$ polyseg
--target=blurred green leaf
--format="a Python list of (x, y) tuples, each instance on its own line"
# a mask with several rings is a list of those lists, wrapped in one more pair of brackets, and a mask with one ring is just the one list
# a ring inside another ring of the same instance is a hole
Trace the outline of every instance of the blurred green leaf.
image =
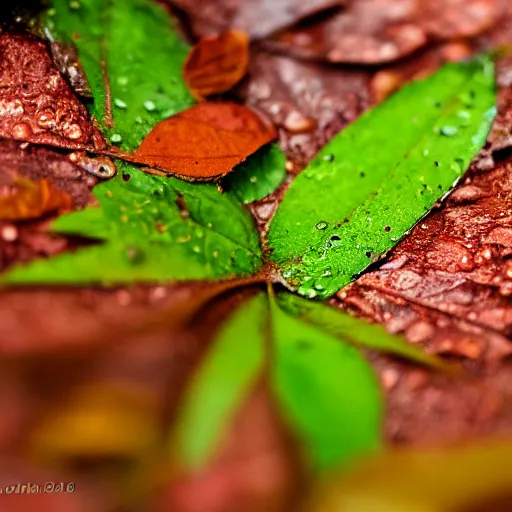
[(173, 455), (185, 469), (198, 469), (206, 463), (213, 453), (218, 442), (226, 431), (235, 414), (254, 386), (263, 369), (264, 361), (264, 335), (267, 316), (267, 300), (263, 293), (243, 304), (227, 321), (213, 340), (213, 344), (205, 358), (198, 368), (186, 392), (172, 440)]
[(323, 470), (346, 464), (355, 456), (378, 449), (380, 445), (382, 410), (382, 402), (378, 382), (371, 367), (357, 350), (317, 328), (288, 315), (274, 301), (271, 305), (271, 329), (274, 351), (272, 362), (272, 377), (274, 389), (285, 417), (302, 442), (314, 467)]

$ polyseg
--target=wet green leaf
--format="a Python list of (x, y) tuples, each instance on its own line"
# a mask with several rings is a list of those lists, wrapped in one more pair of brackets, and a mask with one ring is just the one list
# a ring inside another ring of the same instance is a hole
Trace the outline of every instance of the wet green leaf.
[(507, 505), (510, 505), (510, 490), (512, 486), (512, 475), (509, 462), (512, 458), (512, 442), (504, 440), (463, 446), (452, 448), (408, 451), (404, 450), (391, 451), (359, 463), (349, 472), (324, 482), (317, 488), (311, 503), (305, 510), (312, 512), (451, 512), (473, 510), (510, 510), (510, 507), (493, 508), (490, 503), (492, 499), (508, 497)]
[(334, 138), (293, 182), (271, 224), (268, 237), (272, 260), (279, 264), (290, 286), (308, 297), (331, 295), (348, 283), (377, 257), (391, 248), (456, 182), (484, 143), (495, 113), (495, 94), (494, 67), (488, 58), (482, 57), (468, 62), (448, 64), (430, 78), (408, 85), (384, 103), (368, 112)]
[[(48, 30), (52, 37), (65, 43), (72, 42), (77, 47), (80, 61), (89, 80), (94, 97), (91, 112), (99, 122), (102, 130), (108, 139), (129, 150), (134, 149), (158, 122), (183, 110), (194, 103), (181, 77), (181, 71), (189, 48), (179, 37), (167, 12), (158, 3), (145, 0), (82, 0), (74, 2), (67, 0), (53, 0), (53, 6), (47, 19)], [(105, 75), (110, 86), (110, 99), (114, 126), (109, 128), (105, 113), (106, 100)]]
[(53, 228), (57, 232), (102, 240), (101, 244), (56, 256), (46, 260), (35, 261), (27, 266), (16, 267), (2, 278), (2, 282), (21, 284), (39, 283), (56, 284), (62, 283), (83, 284), (90, 283), (117, 284), (143, 280), (152, 282), (176, 279), (202, 279), (228, 277), (234, 275), (248, 275), (258, 270), (261, 264), (261, 253), (258, 234), (250, 217), (231, 196), (219, 194), (214, 185), (195, 185), (172, 178), (164, 178), (148, 175), (124, 163), (118, 163), (120, 172), (117, 177), (96, 187), (94, 193), (101, 204), (101, 208), (90, 208), (61, 217), (54, 223)]
[(272, 377), (274, 389), (286, 419), (293, 428), (304, 445), (311, 463), (318, 469), (323, 470), (345, 464), (357, 455), (377, 449), (380, 444), (380, 434), (382, 406), (378, 382), (370, 366), (355, 348), (340, 341), (319, 329), (289, 315), (273, 303), (271, 307), (271, 330), (274, 348)]
[(209, 352), (197, 370), (187, 391), (172, 438), (173, 457), (186, 469), (198, 469), (207, 462), (235, 414), (249, 394), (263, 370), (264, 358), (264, 336), (267, 313), (267, 301), (264, 295), (260, 294), (241, 306), (228, 320), (217, 335)]
[(277, 296), (279, 306), (289, 313), (315, 325), (333, 335), (356, 346), (367, 348), (398, 355), (413, 361), (435, 367), (445, 368), (446, 364), (435, 356), (425, 353), (422, 348), (410, 344), (401, 336), (389, 334), (382, 325), (372, 324), (336, 309), (328, 306), (321, 302), (307, 300), (289, 293), (282, 293)]
[(222, 186), (226, 192), (234, 194), (242, 203), (250, 203), (256, 200), (264, 198), (273, 192), (284, 180), (286, 176), (286, 159), (284, 154), (277, 145), (270, 145), (261, 149), (238, 166), (222, 180)]

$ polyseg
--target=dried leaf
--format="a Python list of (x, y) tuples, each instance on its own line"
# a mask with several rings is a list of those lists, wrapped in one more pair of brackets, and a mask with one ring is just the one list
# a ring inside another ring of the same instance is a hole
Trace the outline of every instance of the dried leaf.
[(191, 22), (192, 28), (196, 35), (201, 36), (216, 34), (224, 30), (231, 29), (242, 30), (253, 38), (262, 38), (284, 28), (295, 24), (304, 19), (327, 10), (344, 4), (345, 0), (310, 0), (306, 2), (302, 2), (295, 0), (259, 0), (255, 1), (239, 0), (203, 0), (199, 3), (195, 0), (167, 0), (172, 4), (176, 6), (187, 14)]
[(223, 176), (261, 147), (275, 139), (276, 129), (247, 107), (233, 103), (216, 103), (204, 102), (159, 123), (144, 140), (134, 153), (126, 158), (134, 162), (156, 168), (188, 180), (201, 181), (210, 181)]
[(32, 181), (24, 178), (20, 178), (15, 181), (13, 189), (5, 194), (0, 193), (0, 219), (5, 220), (17, 220), (38, 218), (47, 213), (56, 211), (62, 213), (71, 210), (72, 204), (71, 197), (66, 193), (62, 191), (46, 179), (41, 179), (36, 181)]
[(316, 489), (312, 500), (306, 510), (314, 512), (448, 512), (468, 510), (476, 504), (483, 506), (474, 510), (510, 510), (510, 500), (505, 508), (484, 508), (493, 498), (510, 496), (512, 477), (510, 470), (510, 460), (512, 456), (512, 446), (510, 441), (493, 442), (481, 443), (453, 448), (407, 451), (392, 451), (360, 463), (347, 473), (323, 482)]
[(437, 0), (426, 2), (411, 0), (365, 0), (353, 2), (338, 14), (324, 21), (303, 27), (295, 28), (280, 34), (266, 44), (271, 48), (277, 48), (299, 56), (337, 62), (375, 64), (394, 61), (409, 55), (418, 49), (426, 45), (429, 40), (446, 39), (452, 40), (478, 35), (492, 27), (504, 15), (505, 3), (500, 0)]
[(247, 71), (249, 59), (249, 41), (247, 35), (243, 32), (228, 30), (217, 36), (204, 37), (193, 47), (186, 60), (183, 71), (184, 79), (191, 93), (196, 99), (201, 100), (208, 96), (225, 92), (229, 90), (243, 78)]
[(99, 132), (91, 123), (86, 109), (78, 100), (55, 66), (44, 43), (31, 35), (2, 32), (0, 36), (0, 73), (2, 84), (0, 88), (0, 137), (72, 149), (83, 149), (87, 147), (98, 149), (104, 148), (105, 144)]
[(269, 232), (270, 258), (280, 265), (290, 286), (309, 297), (331, 295), (347, 284), (373, 261), (392, 247), (453, 185), (467, 169), (471, 160), (484, 144), (495, 114), (494, 66), (486, 57), (458, 64), (448, 64), (437, 73), (424, 81), (411, 84), (385, 102), (363, 116), (330, 142), (292, 184), (272, 221)]

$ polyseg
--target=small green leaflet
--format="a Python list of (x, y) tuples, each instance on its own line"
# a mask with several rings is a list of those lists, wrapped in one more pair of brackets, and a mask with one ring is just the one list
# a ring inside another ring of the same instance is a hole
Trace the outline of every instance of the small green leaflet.
[(262, 148), (242, 163), (223, 179), (222, 186), (226, 192), (234, 194), (238, 199), (244, 203), (250, 203), (256, 200), (264, 198), (273, 192), (284, 180), (286, 176), (286, 158), (284, 154), (277, 145), (273, 144)]
[(258, 234), (254, 228), (250, 215), (242, 210), (234, 198), (219, 194), (214, 184), (195, 185), (172, 178), (164, 178), (147, 175), (126, 164), (118, 162), (119, 176), (94, 188), (95, 195), (102, 204), (101, 208), (92, 208), (60, 217), (53, 225), (54, 231), (106, 241), (101, 244), (15, 268), (3, 277), (3, 283), (27, 284), (32, 283), (61, 284), (66, 283), (100, 283), (108, 285), (144, 280), (153, 282), (174, 279), (203, 279), (252, 274), (261, 267), (261, 254)]
[[(263, 294), (248, 301), (229, 319), (217, 336), (212, 349), (197, 372), (185, 400), (178, 425), (172, 436), (172, 446), (176, 459), (188, 469), (198, 469), (207, 463), (230, 421), (260, 376), (267, 375), (270, 379), (270, 388), (275, 395), (285, 420), (305, 447), (308, 460), (313, 467), (323, 470), (342, 465), (355, 455), (375, 450), (380, 444), (382, 406), (379, 385), (370, 366), (354, 348), (288, 314), (271, 299), (270, 310)], [(270, 354), (264, 355), (265, 346), (269, 348)]]
[(329, 306), (321, 302), (307, 300), (289, 293), (279, 293), (276, 298), (280, 307), (290, 315), (298, 317), (345, 341), (350, 343), (357, 347), (367, 348), (398, 355), (412, 361), (439, 368), (447, 368), (446, 363), (435, 356), (425, 353), (422, 348), (409, 343), (401, 336), (389, 334), (382, 325), (372, 324)]
[(237, 411), (256, 384), (257, 378), (261, 377), (264, 363), (264, 349), (263, 336), (267, 314), (267, 301), (264, 294), (260, 294), (245, 303), (230, 317), (217, 335), (205, 359), (199, 366), (185, 395), (184, 400), (171, 441), (173, 456), (185, 469), (194, 470), (200, 469), (208, 461)]
[(379, 448), (382, 412), (382, 401), (377, 380), (372, 369), (357, 349), (340, 341), (319, 329), (288, 315), (273, 302), (271, 306), (271, 328), (274, 346), (272, 378), (276, 395), (286, 418), (293, 427), (306, 449), (311, 462), (317, 470), (327, 470), (349, 462), (353, 457)]
[[(180, 39), (173, 26), (171, 18), (160, 4), (146, 0), (81, 0), (77, 3), (66, 0), (53, 0), (53, 8), (49, 12), (46, 24), (53, 37), (64, 42), (71, 42), (77, 46), (80, 61), (88, 78), (94, 97), (91, 112), (99, 122), (103, 133), (108, 138), (118, 134), (121, 138), (121, 147), (133, 151), (158, 122), (191, 106), (194, 102), (181, 77), (181, 72), (189, 47)], [(112, 105), (113, 129), (105, 125), (105, 97), (104, 72), (108, 75)]]
[(380, 255), (389, 250), (447, 192), (466, 170), (471, 160), (484, 144), (495, 114), (495, 94), (494, 65), (487, 56), (466, 62), (448, 64), (430, 78), (408, 85), (384, 103), (365, 114), (331, 141), (292, 183), (271, 224), (268, 237), (271, 260), (278, 264), (290, 287), (308, 297), (328, 297), (352, 280)]

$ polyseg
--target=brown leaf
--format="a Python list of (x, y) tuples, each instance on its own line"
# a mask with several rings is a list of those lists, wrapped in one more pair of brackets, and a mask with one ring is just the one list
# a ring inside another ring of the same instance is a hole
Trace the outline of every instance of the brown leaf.
[(296, 28), (279, 35), (267, 44), (272, 48), (277, 48), (302, 57), (319, 59), (334, 62), (373, 64), (391, 62), (411, 54), (416, 50), (426, 45), (429, 40), (446, 39), (451, 40), (478, 35), (492, 27), (504, 13), (505, 5), (501, 0), (439, 0), (428, 2), (416, 0), (355, 0), (348, 7), (332, 18), (309, 26)]
[(196, 99), (201, 100), (208, 96), (225, 92), (229, 90), (243, 78), (247, 71), (249, 59), (249, 41), (247, 35), (243, 32), (228, 30), (217, 36), (210, 36), (202, 38), (191, 50), (184, 65), (183, 75), (189, 89), (192, 94)]
[(159, 123), (150, 133), (132, 155), (125, 156), (125, 158), (136, 163), (143, 164), (192, 181), (207, 181), (222, 177), (259, 148), (275, 139), (276, 129), (264, 120), (252, 110), (245, 106), (226, 102), (220, 103), (204, 102)]
[(91, 123), (86, 109), (78, 100), (55, 66), (44, 43), (31, 35), (2, 32), (0, 36), (0, 115), (0, 137), (59, 147), (74, 149), (82, 149), (86, 148), (103, 149), (105, 145), (100, 133)]
[(297, 171), (304, 167), (329, 140), (369, 106), (369, 91), (368, 84), (370, 73), (364, 70), (330, 68), (312, 63), (300, 62), (287, 57), (258, 52), (254, 54), (251, 60), (247, 86), (238, 91), (248, 104), (265, 113), (268, 117), (279, 129), (281, 146), (294, 165), (289, 171)]
[(61, 213), (70, 210), (72, 205), (72, 201), (69, 195), (53, 185), (51, 181), (44, 179), (33, 181), (24, 178), (20, 178), (15, 181), (14, 187), (9, 190), (0, 191), (0, 219), (5, 220), (17, 220), (38, 218), (47, 213), (57, 211)]
[(311, 0), (305, 1), (285, 0), (204, 0), (200, 2), (196, 0), (167, 0), (184, 12), (190, 20), (192, 29), (197, 36), (213, 35), (230, 28), (241, 30), (254, 38), (263, 38), (276, 31), (295, 24), (303, 19), (329, 9), (338, 7), (346, 2), (342, 0)]

